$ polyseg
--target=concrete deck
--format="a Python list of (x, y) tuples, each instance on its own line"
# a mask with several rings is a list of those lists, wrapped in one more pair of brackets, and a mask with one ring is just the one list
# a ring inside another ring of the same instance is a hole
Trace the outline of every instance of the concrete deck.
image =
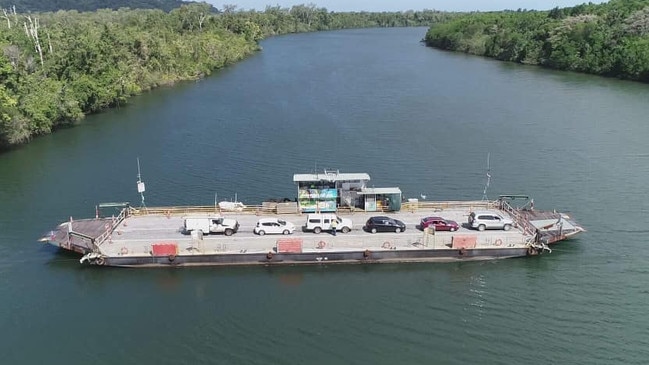
[[(150, 256), (152, 244), (178, 244), (178, 256), (185, 256), (219, 254), (244, 254), (276, 252), (277, 241), (289, 238), (302, 240), (302, 252), (322, 252), (416, 250), (428, 249), (435, 250), (451, 250), (452, 237), (469, 236), (476, 236), (476, 248), (487, 249), (518, 248), (525, 247), (530, 237), (523, 234), (522, 230), (513, 228), (509, 231), (495, 230), (481, 232), (464, 227), (455, 232), (437, 232), (433, 235), (428, 235), (417, 228), (421, 218), (427, 216), (438, 216), (457, 221), (461, 226), (467, 224), (469, 209), (451, 209), (440, 210), (420, 210), (413, 212), (375, 213), (359, 212), (339, 215), (352, 219), (354, 226), (351, 232), (344, 234), (339, 231), (335, 237), (328, 232), (317, 234), (310, 232), (303, 232), (301, 228), (306, 220), (306, 214), (281, 215), (281, 218), (295, 224), (299, 228), (291, 235), (272, 235), (258, 236), (253, 233), (253, 229), (258, 219), (273, 215), (264, 215), (225, 213), (221, 216), (237, 219), (240, 224), (239, 232), (231, 236), (216, 234), (205, 235), (202, 240), (192, 238), (192, 236), (182, 233), (183, 215), (141, 215), (128, 217), (115, 228), (111, 236), (99, 246), (102, 253), (108, 256)], [(386, 215), (403, 221), (407, 227), (404, 233), (379, 233), (373, 234), (363, 231), (362, 227), (368, 218), (377, 215)]]

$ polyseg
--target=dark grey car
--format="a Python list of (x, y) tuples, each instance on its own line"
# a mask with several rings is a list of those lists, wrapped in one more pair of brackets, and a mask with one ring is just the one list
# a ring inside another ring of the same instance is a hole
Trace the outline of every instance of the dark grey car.
[(402, 232), (406, 230), (406, 225), (402, 221), (385, 216), (376, 216), (368, 219), (365, 225), (364, 229), (368, 232), (372, 233), (381, 232), (394, 232), (398, 233)]

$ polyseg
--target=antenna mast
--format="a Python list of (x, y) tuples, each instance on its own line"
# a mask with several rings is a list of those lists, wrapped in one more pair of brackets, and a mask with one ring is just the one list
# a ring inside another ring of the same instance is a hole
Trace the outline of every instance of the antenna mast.
[(137, 177), (137, 190), (139, 194), (140, 192), (141, 198), (141, 204), (140, 208), (144, 208), (146, 212), (145, 197), (144, 199), (145, 186), (144, 182), (141, 179), (141, 174), (139, 156), (137, 159), (138, 172)]
[(484, 201), (488, 200), (487, 195), (487, 191), (489, 187), (490, 183), (491, 176), (490, 173), (490, 153), (488, 153), (487, 160), (487, 170), (486, 177), (487, 177), (485, 186), (483, 192), (482, 201)]

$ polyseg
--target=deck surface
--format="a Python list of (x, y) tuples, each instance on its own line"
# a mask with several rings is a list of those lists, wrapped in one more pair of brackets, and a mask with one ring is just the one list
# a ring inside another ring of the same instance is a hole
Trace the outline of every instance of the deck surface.
[(352, 219), (354, 226), (351, 232), (344, 234), (339, 231), (335, 237), (329, 231), (318, 234), (301, 231), (306, 219), (306, 214), (281, 215), (281, 218), (294, 223), (298, 228), (292, 235), (271, 235), (259, 236), (253, 233), (253, 229), (258, 219), (265, 217), (248, 214), (227, 213), (222, 216), (237, 219), (240, 224), (239, 232), (229, 237), (221, 234), (204, 235), (202, 240), (182, 233), (183, 215), (147, 215), (129, 217), (116, 227), (109, 239), (100, 245), (101, 253), (110, 256), (150, 256), (152, 244), (177, 244), (179, 248), (178, 255), (188, 255), (258, 253), (276, 252), (278, 240), (289, 239), (301, 240), (302, 252), (337, 252), (367, 250), (377, 251), (384, 250), (419, 250), (424, 249), (451, 250), (453, 237), (471, 236), (476, 238), (476, 248), (486, 248), (525, 247), (527, 238), (520, 229), (513, 228), (509, 231), (495, 230), (480, 232), (464, 227), (455, 232), (437, 232), (433, 235), (426, 234), (417, 228), (421, 218), (427, 216), (439, 216), (456, 221), (461, 225), (466, 225), (469, 213), (468, 209), (447, 209), (442, 211), (397, 212), (385, 215), (404, 221), (407, 227), (406, 232), (396, 233), (380, 233), (372, 234), (364, 231), (362, 227), (368, 218), (378, 214), (365, 212), (340, 215)]

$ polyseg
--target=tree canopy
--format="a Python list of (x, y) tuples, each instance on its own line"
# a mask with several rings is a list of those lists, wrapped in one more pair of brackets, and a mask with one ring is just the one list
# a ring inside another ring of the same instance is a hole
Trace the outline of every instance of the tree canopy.
[(557, 69), (581, 72), (645, 82), (649, 82), (649, 0), (612, 0), (598, 5), (590, 3), (566, 8), (555, 8), (549, 11), (529, 11), (525, 10), (463, 14), (432, 26), (424, 38), (428, 46), (490, 57), (501, 60), (529, 64), (534, 64)]
[(26, 12), (53, 12), (61, 10), (94, 11), (100, 9), (111, 9), (116, 10), (120, 8), (143, 9), (159, 9), (167, 12), (182, 5), (190, 3), (182, 0), (0, 0), (0, 8), (8, 9), (15, 7), (17, 12), (25, 13)]
[(18, 13), (6, 8), (0, 20), (0, 143), (0, 149), (27, 142), (35, 136), (50, 133), (57, 128), (78, 123), (85, 115), (126, 102), (129, 97), (160, 85), (207, 76), (214, 70), (238, 61), (259, 49), (257, 42), (265, 37), (278, 34), (348, 28), (428, 25), (446, 18), (447, 14), (434, 11), (382, 13), (336, 13), (311, 5), (297, 5), (290, 8), (268, 7), (263, 12), (251, 11), (237, 11), (235, 6), (225, 6), (222, 12), (214, 12), (211, 5), (204, 3), (190, 3), (166, 12), (159, 9), (104, 9), (93, 12), (79, 12), (75, 10), (40, 13)]

